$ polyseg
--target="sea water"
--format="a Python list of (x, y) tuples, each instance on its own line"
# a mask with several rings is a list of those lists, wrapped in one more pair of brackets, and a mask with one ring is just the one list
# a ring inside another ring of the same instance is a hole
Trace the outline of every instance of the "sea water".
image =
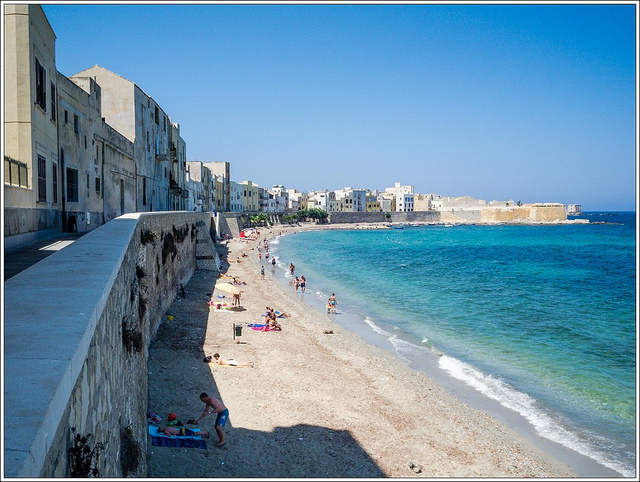
[(278, 237), (271, 245), (283, 273), (294, 263), (295, 273), (306, 277), (308, 289), (324, 302), (335, 291), (341, 312), (358, 315), (374, 331), (389, 338), (398, 356), (408, 358), (418, 349), (439, 353), (438, 368), (527, 420), (539, 435), (567, 447), (627, 477), (635, 477), (636, 455), (636, 213), (619, 213), (585, 213), (590, 224), (538, 225), (509, 225), (407, 226), (402, 229), (309, 231)]

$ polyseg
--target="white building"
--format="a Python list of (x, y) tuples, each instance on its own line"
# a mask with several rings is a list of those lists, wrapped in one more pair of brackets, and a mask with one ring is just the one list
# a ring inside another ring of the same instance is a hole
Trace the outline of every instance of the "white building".
[(230, 193), (230, 199), (229, 212), (243, 212), (244, 208), (243, 197), (243, 190), (244, 186), (234, 181), (229, 181)]

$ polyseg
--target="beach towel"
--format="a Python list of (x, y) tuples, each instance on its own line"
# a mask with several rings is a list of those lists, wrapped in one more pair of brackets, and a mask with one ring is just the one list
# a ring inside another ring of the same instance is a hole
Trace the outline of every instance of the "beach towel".
[(247, 326), (252, 328), (253, 330), (258, 331), (264, 331), (277, 332), (281, 332), (282, 330), (263, 329), (268, 325), (264, 324), (248, 324)]
[[(150, 424), (148, 428), (149, 434), (152, 438), (152, 446), (175, 447), (185, 447), (192, 448), (207, 449), (207, 443), (199, 436), (170, 436), (157, 433), (157, 427)], [(190, 429), (197, 433), (200, 429), (195, 428)]]

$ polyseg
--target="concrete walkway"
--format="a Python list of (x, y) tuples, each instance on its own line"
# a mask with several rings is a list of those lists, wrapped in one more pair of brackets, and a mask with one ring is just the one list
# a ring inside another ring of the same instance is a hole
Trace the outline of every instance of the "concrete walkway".
[(59, 235), (39, 240), (31, 244), (17, 248), (5, 249), (3, 257), (3, 269), (5, 281), (56, 252), (71, 244), (86, 233), (60, 233)]

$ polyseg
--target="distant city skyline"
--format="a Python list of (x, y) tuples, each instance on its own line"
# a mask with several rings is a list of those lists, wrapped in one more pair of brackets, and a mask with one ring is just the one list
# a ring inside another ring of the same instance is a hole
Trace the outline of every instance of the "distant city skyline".
[(425, 4), (223, 4), (42, 4), (56, 37), (56, 68), (68, 77), (97, 63), (137, 84), (180, 125), (189, 161), (230, 161), (233, 181), (250, 180), (269, 189), (274, 183), (304, 191), (350, 187), (382, 190), (397, 183), (413, 185), (416, 193), (495, 200), (581, 204), (584, 210), (634, 210), (636, 200), (637, 110), (636, 87), (637, 2), (618, 4), (485, 5)]

